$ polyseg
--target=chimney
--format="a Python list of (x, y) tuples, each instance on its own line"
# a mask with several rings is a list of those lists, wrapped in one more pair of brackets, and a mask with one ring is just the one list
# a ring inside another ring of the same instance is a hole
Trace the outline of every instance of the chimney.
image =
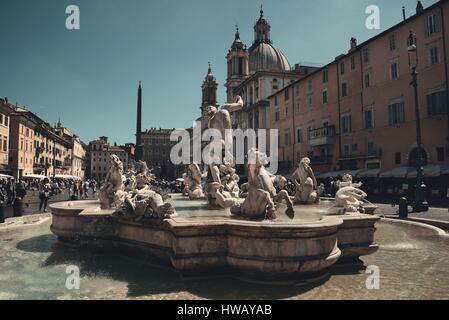
[(406, 15), (405, 6), (402, 6), (402, 10), (403, 18), (404, 22), (406, 19)]
[(351, 51), (355, 50), (357, 46), (357, 42), (356, 38), (352, 37), (350, 40), (350, 51)]
[(420, 0), (418, 0), (417, 3), (416, 10), (416, 14), (419, 14), (423, 12), (424, 8)]
[(8, 103), (8, 98), (6, 96), (4, 99), (6, 103), (7, 105)]

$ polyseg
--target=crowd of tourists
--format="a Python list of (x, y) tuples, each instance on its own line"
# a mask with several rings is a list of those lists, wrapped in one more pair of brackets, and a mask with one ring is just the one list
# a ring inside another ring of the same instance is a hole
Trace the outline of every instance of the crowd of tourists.
[(13, 206), (19, 202), (24, 203), (28, 205), (31, 199), (29, 197), (29, 201), (24, 201), (28, 195), (28, 197), (38, 196), (39, 202), (39, 212), (46, 212), (48, 204), (52, 197), (58, 195), (67, 195), (68, 199), (76, 200), (81, 199), (95, 198), (97, 193), (98, 183), (94, 180), (79, 181), (55, 179), (53, 181), (49, 178), (28, 180), (24, 179), (20, 179), (16, 180), (12, 178), (5, 179), (0, 179), (0, 206), (4, 207), (9, 206)]

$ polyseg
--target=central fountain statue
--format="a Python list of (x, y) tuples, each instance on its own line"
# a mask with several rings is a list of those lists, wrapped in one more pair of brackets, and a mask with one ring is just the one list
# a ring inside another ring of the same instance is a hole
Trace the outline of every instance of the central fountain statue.
[(276, 207), (275, 203), (278, 203), (284, 200), (287, 205), (286, 215), (292, 219), (294, 218), (294, 213), (293, 204), (286, 190), (281, 190), (278, 194), (273, 183), (273, 176), (266, 170), (264, 165), (267, 164), (267, 158), (266, 154), (256, 149), (252, 149), (249, 153), (248, 174), (247, 196), (243, 202), (234, 204), (231, 208), (231, 212), (236, 215), (240, 215), (252, 219), (275, 219), (276, 217), (275, 211)]

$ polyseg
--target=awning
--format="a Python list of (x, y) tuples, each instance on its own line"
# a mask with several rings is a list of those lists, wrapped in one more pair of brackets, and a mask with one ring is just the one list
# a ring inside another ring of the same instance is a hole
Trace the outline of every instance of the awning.
[[(449, 166), (445, 165), (430, 164), (423, 167), (423, 173), (424, 177), (437, 177), (444, 174), (449, 173)], [(416, 169), (408, 174), (407, 173), (407, 178), (416, 178), (417, 176), (417, 171)]]
[(334, 172), (329, 172), (321, 174), (315, 177), (318, 179), (324, 179), (332, 177), (334, 178), (342, 176), (349, 171), (332, 171)]
[(382, 169), (380, 168), (376, 168), (374, 169), (365, 169), (360, 171), (357, 175), (358, 178), (377, 178), (382, 171)]
[(4, 174), (0, 174), (0, 179), (14, 179), (14, 177), (9, 175)]
[(76, 176), (70, 175), (56, 174), (58, 175), (51, 176), (57, 179), (74, 180), (80, 180), (82, 179)]
[(47, 177), (47, 176), (35, 174), (31, 174), (27, 175), (23, 175), (22, 178), (23, 179), (28, 178), (33, 179), (37, 179), (42, 180), (49, 177)]
[(406, 178), (408, 174), (412, 173), (414, 170), (416, 173), (416, 169), (412, 167), (399, 167), (392, 169), (384, 172), (379, 175), (380, 178)]

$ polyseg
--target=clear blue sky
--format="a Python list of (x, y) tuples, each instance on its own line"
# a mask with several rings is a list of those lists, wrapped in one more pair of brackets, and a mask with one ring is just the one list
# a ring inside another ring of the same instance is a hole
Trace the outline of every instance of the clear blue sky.
[[(199, 116), (201, 93), (200, 87), (207, 70), (207, 62), (211, 61), (214, 73), (219, 82), (219, 103), (225, 102), (226, 53), (233, 40), (235, 23), (239, 24), (242, 40), (249, 46), (254, 38), (252, 28), (259, 15), (260, 0), (32, 0), (0, 0), (0, 97), (8, 96), (10, 102), (24, 105), (50, 123), (56, 123), (60, 117), (63, 124), (79, 135), (87, 142), (104, 134), (117, 143), (134, 142), (137, 84), (142, 79), (143, 91), (143, 128), (155, 127), (178, 128), (191, 126), (193, 120)], [(263, 0), (265, 16), (272, 25), (271, 39), (287, 56), (291, 64), (302, 62), (327, 63), (339, 54), (347, 51), (350, 37), (354, 36), (362, 42), (402, 20), (401, 6), (406, 5), (408, 16), (415, 11), (416, 0)], [(69, 31), (65, 28), (65, 8), (72, 3), (78, 5), (81, 12), (81, 30)], [(365, 28), (365, 8), (373, 3), (381, 8), (381, 30), (369, 30)], [(423, 0), (425, 8), (436, 0)]]

